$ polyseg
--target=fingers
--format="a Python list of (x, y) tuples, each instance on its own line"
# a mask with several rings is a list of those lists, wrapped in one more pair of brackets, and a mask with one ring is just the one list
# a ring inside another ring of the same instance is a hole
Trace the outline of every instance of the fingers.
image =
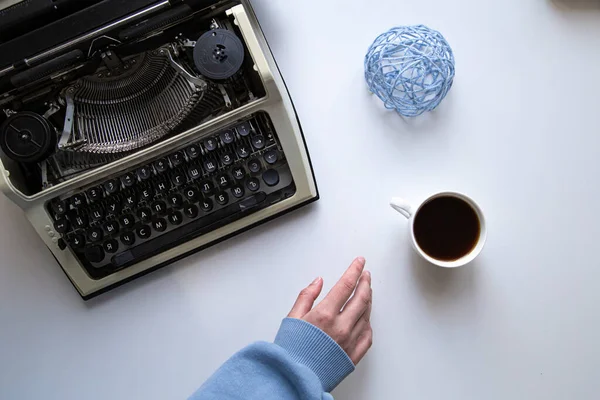
[(365, 332), (363, 331), (370, 329), (370, 321), (372, 306), (372, 301), (369, 301), (369, 304), (362, 315), (360, 316), (358, 320), (355, 324), (353, 328), (350, 336), (348, 342), (349, 346), (354, 346), (358, 341), (359, 337)]
[(360, 257), (355, 259), (341, 278), (331, 290), (321, 304), (326, 308), (333, 308), (338, 313), (346, 303), (354, 291), (365, 266), (365, 258)]
[(364, 314), (363, 313), (362, 319), (366, 321), (370, 324), (371, 313), (372, 309), (372, 298), (373, 298), (372, 294), (372, 290), (371, 289), (371, 293), (369, 305), (367, 309)]
[(367, 271), (365, 271), (360, 278), (355, 292), (342, 311), (341, 317), (344, 322), (353, 326), (358, 323), (360, 319), (370, 306), (372, 297), (371, 280), (371, 274)]
[(354, 365), (357, 365), (363, 358), (371, 347), (373, 342), (373, 333), (371, 328), (369, 324), (368, 329), (364, 330), (360, 335), (355, 346), (353, 348), (348, 354)]
[(355, 326), (349, 341), (349, 347), (351, 350), (347, 353), (356, 366), (366, 354), (372, 345), (373, 335), (370, 319), (372, 308), (372, 300), (369, 305)]
[(288, 317), (293, 318), (300, 319), (304, 317), (312, 308), (316, 299), (317, 299), (321, 292), (323, 287), (323, 279), (320, 277), (314, 280), (310, 285), (302, 290), (299, 295), (292, 309), (288, 315)]

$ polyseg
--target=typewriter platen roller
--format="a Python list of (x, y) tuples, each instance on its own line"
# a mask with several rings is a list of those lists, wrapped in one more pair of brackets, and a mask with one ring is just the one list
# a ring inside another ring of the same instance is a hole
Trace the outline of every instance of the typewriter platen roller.
[(57, 1), (31, 0), (28, 7), (0, 1), (0, 81), (0, 186), (3, 192), (23, 210), (82, 297), (86, 299), (318, 198), (317, 189), (304, 139), (291, 100), (248, 1), (191, 0), (187, 1), (109, 0)]

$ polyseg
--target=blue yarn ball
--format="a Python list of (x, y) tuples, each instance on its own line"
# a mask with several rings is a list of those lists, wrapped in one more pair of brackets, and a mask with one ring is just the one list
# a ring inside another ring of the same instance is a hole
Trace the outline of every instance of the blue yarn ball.
[(365, 58), (365, 77), (370, 90), (380, 98), (388, 109), (394, 109), (404, 117), (415, 117), (435, 109), (445, 97), (452, 86), (455, 73), (455, 62), (452, 49), (443, 36), (438, 32), (423, 25), (394, 28), (379, 36), (370, 47)]

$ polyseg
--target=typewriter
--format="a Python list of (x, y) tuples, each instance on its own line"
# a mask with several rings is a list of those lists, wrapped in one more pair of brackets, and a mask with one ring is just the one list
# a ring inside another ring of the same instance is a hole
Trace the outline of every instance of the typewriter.
[(0, 188), (5, 195), (20, 207), (80, 295), (86, 300), (248, 229), (318, 199), (318, 192), (308, 153), (294, 106), (249, 1), (245, 0), (0, 0)]

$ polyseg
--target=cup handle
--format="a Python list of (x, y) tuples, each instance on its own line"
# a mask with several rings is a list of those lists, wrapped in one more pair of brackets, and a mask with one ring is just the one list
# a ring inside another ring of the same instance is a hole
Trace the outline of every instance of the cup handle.
[(409, 203), (405, 200), (401, 198), (396, 197), (391, 200), (390, 205), (392, 208), (404, 216), (408, 219), (410, 219), (411, 218), (413, 214), (413, 210)]

